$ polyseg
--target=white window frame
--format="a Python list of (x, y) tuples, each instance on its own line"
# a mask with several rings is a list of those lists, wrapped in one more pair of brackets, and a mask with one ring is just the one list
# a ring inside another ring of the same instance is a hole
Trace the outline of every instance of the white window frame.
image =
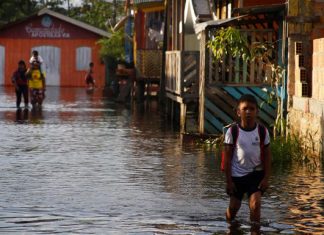
[(88, 69), (89, 67), (89, 63), (92, 62), (92, 49), (91, 47), (83, 46), (82, 47), (78, 47), (76, 50), (76, 70), (79, 71), (83, 71)]

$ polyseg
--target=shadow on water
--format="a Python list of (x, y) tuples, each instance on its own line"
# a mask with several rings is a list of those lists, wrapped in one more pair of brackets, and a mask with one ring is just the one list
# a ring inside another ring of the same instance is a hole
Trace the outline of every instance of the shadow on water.
[[(229, 201), (224, 191), (224, 176), (219, 169), (220, 164), (215, 151), (211, 149), (206, 149), (194, 142), (184, 142), (182, 138), (162, 116), (158, 102), (153, 99), (148, 103), (127, 105), (114, 103), (98, 89), (88, 95), (84, 89), (58, 88), (48, 87), (42, 110), (16, 110), (14, 93), (11, 88), (0, 88), (0, 168), (1, 172), (0, 185), (0, 233), (33, 234), (38, 233), (91, 234), (249, 234), (251, 229), (248, 221), (249, 211), (245, 200), (238, 215), (239, 226), (229, 227), (223, 215)], [(261, 234), (323, 234), (323, 205), (324, 201), (323, 176), (322, 167), (311, 173), (302, 167), (294, 167), (275, 170), (271, 180), (272, 186), (263, 199)]]

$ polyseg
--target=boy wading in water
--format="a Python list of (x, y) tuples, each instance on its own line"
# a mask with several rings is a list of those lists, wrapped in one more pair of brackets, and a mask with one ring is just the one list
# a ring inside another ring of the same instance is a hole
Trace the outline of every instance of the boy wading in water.
[[(250, 212), (250, 218), (252, 226), (251, 231), (258, 231), (260, 227), (261, 196), (269, 186), (269, 180), (271, 165), (270, 139), (268, 130), (256, 122), (258, 111), (258, 105), (254, 96), (246, 94), (241, 96), (238, 102), (237, 112), (240, 122), (231, 126), (226, 133), (224, 142), (225, 146), (225, 157), (224, 162), (226, 178), (226, 191), (230, 198), (229, 206), (226, 212), (226, 220), (230, 222), (234, 221), (235, 217), (241, 206), (241, 202), (245, 193), (248, 195)], [(233, 138), (233, 128), (236, 128), (236, 138)], [(261, 128), (263, 128), (263, 141), (261, 137)]]

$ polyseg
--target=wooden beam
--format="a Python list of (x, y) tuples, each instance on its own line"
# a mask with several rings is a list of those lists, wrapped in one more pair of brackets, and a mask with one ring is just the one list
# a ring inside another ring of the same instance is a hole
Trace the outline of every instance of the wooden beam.
[(180, 105), (180, 131), (181, 133), (185, 133), (186, 129), (186, 112), (187, 108), (186, 104), (182, 103)]
[(166, 97), (168, 97), (170, 99), (179, 103), (182, 103), (183, 101), (182, 97), (175, 95), (169, 92), (166, 93)]

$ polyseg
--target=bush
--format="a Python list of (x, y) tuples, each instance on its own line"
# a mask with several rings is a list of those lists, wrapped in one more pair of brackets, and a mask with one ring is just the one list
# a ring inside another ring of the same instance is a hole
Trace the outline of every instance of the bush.
[(101, 46), (100, 51), (100, 56), (103, 58), (111, 58), (115, 60), (116, 62), (125, 60), (124, 38), (124, 33), (122, 29), (111, 34), (113, 35), (109, 38), (104, 38), (99, 40), (98, 43)]
[(319, 159), (316, 155), (314, 148), (310, 148), (307, 146), (313, 146), (314, 144), (312, 139), (308, 139), (307, 136), (305, 137), (294, 135), (289, 135), (286, 137), (278, 137), (272, 140), (271, 145), (272, 158), (272, 162), (275, 167), (286, 167), (289, 165), (296, 164), (300, 166), (306, 166), (310, 169), (313, 170), (318, 167), (319, 163)]

